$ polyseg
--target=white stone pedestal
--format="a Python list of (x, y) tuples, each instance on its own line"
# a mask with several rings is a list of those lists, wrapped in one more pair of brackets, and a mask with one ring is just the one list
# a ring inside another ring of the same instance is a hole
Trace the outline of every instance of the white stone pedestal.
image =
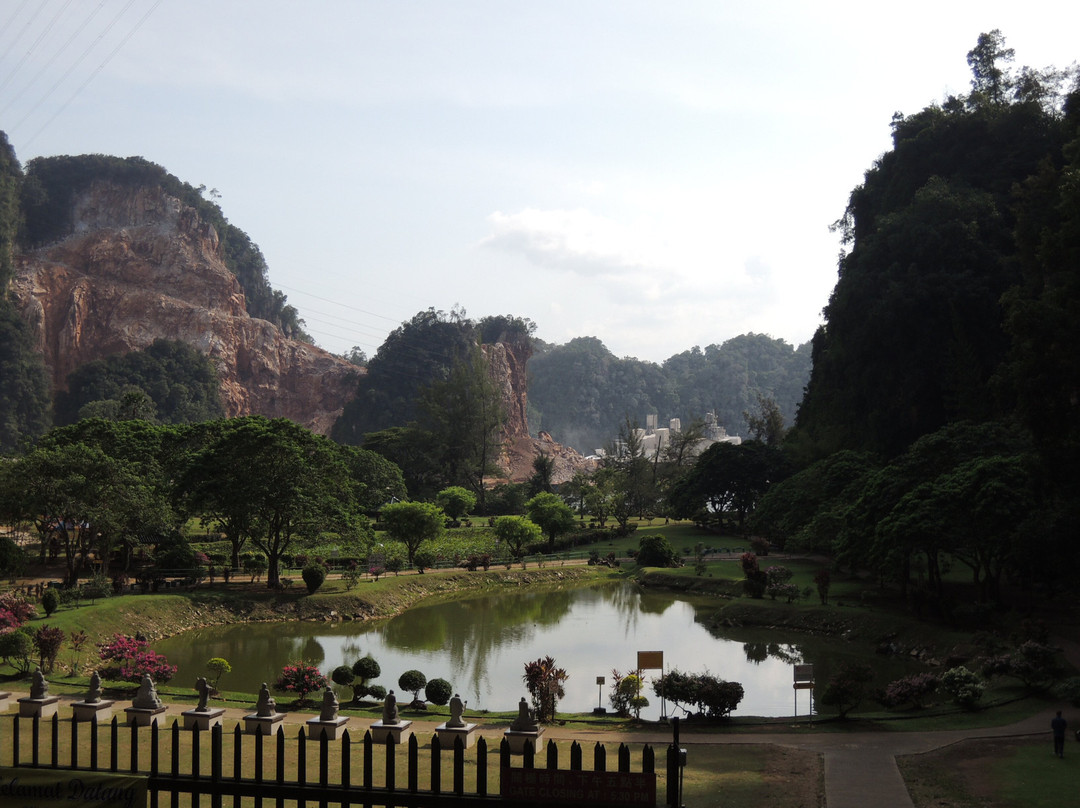
[(437, 726), (436, 731), (440, 742), (441, 748), (446, 749), (453, 750), (457, 739), (461, 738), (464, 744), (465, 749), (471, 748), (475, 742), (475, 736), (474, 731), (478, 725), (473, 723), (468, 723), (463, 727), (448, 727), (445, 723)]
[(18, 699), (20, 717), (31, 718), (36, 716), (42, 719), (50, 718), (57, 712), (59, 699), (59, 696), (47, 696), (44, 698), (34, 698), (26, 697)]
[(411, 733), (410, 727), (413, 721), (400, 721), (395, 724), (385, 724), (379, 721), (372, 724), (369, 728), (372, 734), (373, 742), (380, 744), (385, 744), (388, 740), (394, 744), (401, 744), (403, 736), (406, 740)]
[(245, 732), (249, 734), (254, 734), (273, 735), (281, 725), (285, 717), (285, 713), (274, 713), (265, 716), (257, 714), (244, 715)]
[(340, 738), (344, 730), (344, 725), (349, 721), (349, 717), (342, 717), (340, 716), (334, 719), (326, 720), (318, 718), (310, 719), (306, 721), (306, 730), (308, 739), (318, 740), (324, 737), (332, 741)]
[(114, 701), (110, 700), (101, 700), (97, 702), (72, 702), (73, 717), (76, 722), (89, 722), (104, 723), (111, 717)]
[(124, 709), (129, 724), (140, 726), (149, 726), (165, 714), (167, 708), (163, 706), (158, 708), (146, 708), (128, 707)]
[(542, 727), (536, 731), (520, 731), (506, 730), (503, 735), (509, 743), (511, 754), (517, 755), (524, 754), (524, 750), (526, 741), (531, 741), (535, 753), (540, 754), (540, 738), (544, 732), (544, 728)]
[(195, 709), (182, 712), (183, 720), (183, 729), (190, 730), (197, 728), (200, 730), (209, 730), (214, 726), (221, 723), (225, 711), (224, 708), (214, 708), (207, 710), (201, 710)]

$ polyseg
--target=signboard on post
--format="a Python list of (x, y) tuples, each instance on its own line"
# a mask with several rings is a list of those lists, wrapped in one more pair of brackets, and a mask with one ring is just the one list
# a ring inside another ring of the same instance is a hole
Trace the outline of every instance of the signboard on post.
[(812, 721), (813, 710), (814, 666), (811, 664), (795, 664), (793, 668), (795, 706), (794, 710), (796, 719), (798, 714), (797, 703), (798, 691), (804, 689), (810, 691), (810, 720)]
[(663, 660), (663, 651), (637, 651), (637, 665), (638, 669), (643, 670), (658, 669), (663, 670), (664, 665)]

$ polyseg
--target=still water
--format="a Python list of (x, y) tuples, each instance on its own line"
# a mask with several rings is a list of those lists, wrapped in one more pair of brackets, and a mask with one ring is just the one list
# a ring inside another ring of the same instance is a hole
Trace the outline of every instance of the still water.
[[(224, 689), (256, 693), (262, 681), (272, 683), (284, 665), (299, 659), (317, 665), (326, 676), (336, 667), (370, 654), (379, 662), (383, 675), (372, 683), (397, 690), (396, 680), (405, 670), (418, 669), (429, 678), (446, 678), (472, 709), (511, 710), (526, 693), (522, 680), (524, 663), (550, 654), (569, 674), (559, 711), (584, 713), (601, 704), (607, 708), (612, 668), (625, 672), (636, 665), (636, 651), (663, 651), (665, 666), (688, 672), (706, 672), (743, 685), (746, 693), (736, 715), (781, 716), (794, 714), (792, 665), (806, 661), (830, 663), (853, 652), (808, 639), (790, 643), (776, 636), (750, 635), (741, 640), (713, 635), (698, 621), (716, 610), (716, 600), (677, 598), (671, 594), (651, 592), (627, 583), (557, 589), (530, 589), (422, 606), (385, 621), (322, 623), (302, 622), (242, 624), (191, 631), (153, 645), (179, 668), (174, 684), (194, 683), (211, 657), (224, 657), (234, 668), (219, 684)], [(654, 719), (660, 715), (660, 699), (652, 693), (651, 677), (660, 671), (646, 671), (646, 694), (651, 703), (641, 717)], [(799, 695), (798, 712), (805, 715), (810, 702), (804, 690)], [(601, 693), (596, 677), (608, 677)], [(343, 700), (352, 697), (348, 689), (340, 689)], [(823, 682), (820, 666), (816, 677)]]

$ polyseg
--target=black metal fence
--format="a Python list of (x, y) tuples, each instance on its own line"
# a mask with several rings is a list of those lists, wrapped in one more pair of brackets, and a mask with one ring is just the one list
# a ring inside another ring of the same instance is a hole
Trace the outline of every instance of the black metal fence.
[[(657, 804), (655, 753), (649, 745), (642, 746), (634, 771), (630, 746), (620, 743), (610, 769), (606, 747), (598, 742), (592, 749), (591, 768), (584, 768), (586, 753), (577, 741), (561, 751), (553, 740), (536, 751), (527, 743), (523, 755), (513, 755), (505, 738), (493, 755), (482, 736), (468, 749), (460, 737), (445, 748), (436, 733), (424, 747), (413, 733), (405, 745), (375, 743), (369, 731), (357, 742), (346, 732), (338, 740), (308, 738), (300, 727), (292, 737), (283, 726), (273, 735), (246, 734), (238, 723), (231, 732), (218, 725), (209, 730), (183, 729), (174, 721), (170, 727), (139, 727), (113, 718), (110, 723), (80, 722), (55, 716), (48, 719), (24, 718), (11, 712), (0, 716), (0, 767), (26, 769), (138, 775), (145, 778), (150, 808), (180, 808), (182, 794), (186, 805), (216, 808), (317, 806), (456, 806), (588, 804), (593, 807)], [(681, 760), (676, 726), (675, 742), (668, 747), (664, 777), (666, 795), (661, 804), (678, 807)]]

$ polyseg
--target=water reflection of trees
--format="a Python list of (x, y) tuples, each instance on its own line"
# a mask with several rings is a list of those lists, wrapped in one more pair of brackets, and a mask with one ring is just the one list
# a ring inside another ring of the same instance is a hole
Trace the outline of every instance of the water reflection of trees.
[(791, 644), (770, 642), (744, 642), (743, 649), (747, 660), (752, 663), (759, 664), (770, 657), (777, 659), (788, 664), (801, 664), (804, 658), (802, 651), (798, 646)]
[(489, 676), (488, 661), (502, 647), (531, 643), (539, 628), (557, 625), (569, 612), (576, 593), (560, 590), (524, 593), (510, 600), (504, 595), (464, 600), (411, 610), (388, 621), (381, 633), (386, 646), (405, 651), (441, 652), (447, 655), (454, 679), (471, 681), (477, 700)]

